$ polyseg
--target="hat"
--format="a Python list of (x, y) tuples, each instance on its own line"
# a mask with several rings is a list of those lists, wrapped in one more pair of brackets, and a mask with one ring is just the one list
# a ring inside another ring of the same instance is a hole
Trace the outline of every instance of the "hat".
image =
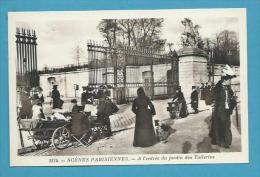
[(86, 90), (91, 91), (93, 91), (95, 89), (89, 86), (88, 87), (87, 85)]
[(38, 91), (43, 91), (43, 90), (39, 85), (37, 88)]
[(102, 85), (98, 88), (101, 89), (106, 89), (106, 86), (104, 85)]
[(222, 76), (231, 76), (232, 77), (233, 76), (234, 78), (235, 74), (234, 72), (229, 65), (226, 65), (222, 70)]
[(72, 103), (77, 103), (77, 100), (76, 99), (72, 99), (71, 102)]

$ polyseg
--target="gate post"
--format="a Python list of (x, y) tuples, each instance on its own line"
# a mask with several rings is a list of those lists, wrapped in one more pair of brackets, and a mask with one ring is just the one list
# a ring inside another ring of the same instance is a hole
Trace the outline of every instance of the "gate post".
[(200, 83), (203, 83), (208, 81), (207, 60), (207, 54), (203, 50), (196, 48), (190, 47), (186, 47), (188, 48), (183, 48), (178, 51), (179, 61), (179, 81), (184, 97), (190, 97), (191, 92), (192, 90), (192, 86), (200, 86)]

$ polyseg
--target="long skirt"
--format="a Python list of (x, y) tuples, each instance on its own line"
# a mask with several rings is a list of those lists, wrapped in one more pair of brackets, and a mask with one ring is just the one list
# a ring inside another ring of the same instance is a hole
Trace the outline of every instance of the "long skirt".
[(230, 115), (227, 109), (226, 111), (214, 111), (212, 115), (212, 121), (211, 128), (210, 132), (211, 142), (213, 145), (218, 145), (224, 147), (228, 147), (231, 145), (232, 141), (232, 140), (231, 124)]
[(139, 147), (146, 147), (154, 145), (157, 141), (157, 137), (155, 133), (152, 120), (152, 116), (150, 112), (148, 111), (143, 110), (139, 110), (137, 114), (136, 115), (136, 121), (135, 128), (134, 141), (133, 145)]

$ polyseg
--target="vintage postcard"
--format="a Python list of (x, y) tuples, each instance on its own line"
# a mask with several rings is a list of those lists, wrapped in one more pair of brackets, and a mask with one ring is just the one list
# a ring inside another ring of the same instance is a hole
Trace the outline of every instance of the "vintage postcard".
[(248, 153), (247, 53), (246, 8), (228, 9), (129, 10), (99, 11), (20, 12), (8, 12), (9, 71), (10, 143), (10, 166), (66, 166), (119, 165), (229, 163), (249, 163)]

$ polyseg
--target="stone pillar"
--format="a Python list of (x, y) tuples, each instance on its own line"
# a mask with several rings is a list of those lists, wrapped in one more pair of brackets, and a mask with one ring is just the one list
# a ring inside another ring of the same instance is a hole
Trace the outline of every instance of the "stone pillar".
[(207, 54), (203, 50), (196, 48), (183, 48), (178, 51), (179, 61), (179, 85), (180, 85), (185, 98), (190, 98), (190, 95), (192, 90), (192, 86), (200, 86), (202, 82), (203, 83), (208, 82), (207, 60)]

